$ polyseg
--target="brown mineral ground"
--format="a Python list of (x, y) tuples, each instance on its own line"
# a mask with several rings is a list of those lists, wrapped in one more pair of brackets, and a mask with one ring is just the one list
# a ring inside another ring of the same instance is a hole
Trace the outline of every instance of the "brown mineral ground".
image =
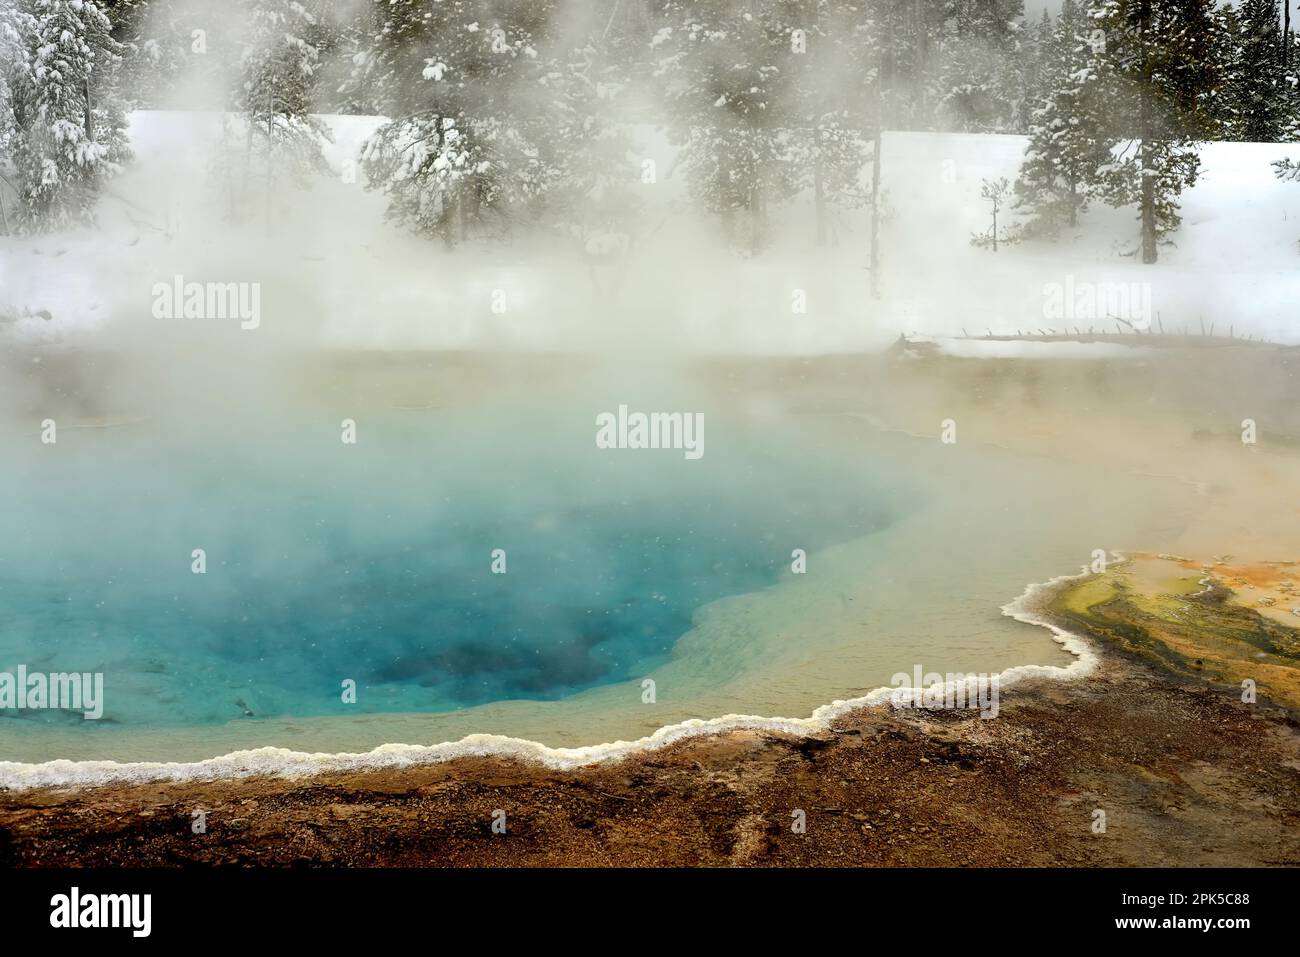
[[(1003, 691), (998, 717), (982, 720), (975, 712), (865, 709), (838, 720), (832, 731), (808, 740), (749, 732), (694, 739), (614, 763), (564, 773), (502, 759), (459, 760), (427, 766), (286, 780), (267, 777), (182, 784), (139, 784), (0, 795), (0, 865), (475, 866), (813, 865), (1280, 866), (1300, 864), (1300, 743), (1293, 703), (1268, 697), (1277, 680), (1261, 676), (1257, 701), (1245, 702), (1237, 679), (1252, 668), (1249, 659), (1230, 664), (1226, 646), (1253, 634), (1275, 676), (1296, 667), (1292, 632), (1227, 599), (1225, 588), (1193, 596), (1184, 579), (1204, 577), (1175, 560), (1143, 558), (1064, 589), (1050, 603), (1056, 617), (1092, 634), (1101, 658), (1099, 669), (1077, 682), (1029, 681)], [(1214, 621), (1219, 660), (1209, 664), (1184, 643), (1188, 614)], [(1154, 613), (1159, 602), (1173, 602), (1184, 617), (1171, 625)], [(194, 811), (205, 811), (206, 833), (193, 834)], [(505, 811), (505, 834), (492, 830), (496, 811)], [(794, 828), (800, 810), (807, 823), (803, 834)]]

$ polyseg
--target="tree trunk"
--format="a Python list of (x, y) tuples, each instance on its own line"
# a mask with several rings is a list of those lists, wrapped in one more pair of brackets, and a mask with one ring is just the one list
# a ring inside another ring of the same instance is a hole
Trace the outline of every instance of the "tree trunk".
[(814, 189), (816, 220), (816, 245), (820, 247), (827, 244), (826, 208), (825, 191), (821, 158), (819, 153), (814, 168)]
[(1153, 125), (1151, 113), (1151, 95), (1152, 73), (1149, 28), (1151, 12), (1151, 0), (1142, 0), (1139, 12), (1140, 20), (1140, 46), (1143, 52), (1142, 83), (1139, 93), (1139, 128), (1141, 143), (1138, 156), (1141, 178), (1141, 200), (1140, 204), (1142, 263), (1153, 264), (1157, 261), (1155, 199), (1155, 181), (1150, 172)]
[(93, 111), (88, 78), (83, 81), (84, 85), (84, 125), (85, 131), (88, 141), (94, 143), (93, 116)]
[(1289, 65), (1290, 39), (1290, 0), (1283, 0), (1283, 14), (1282, 57), (1283, 89), (1287, 88), (1286, 79)]
[(437, 230), (441, 235), (446, 249), (450, 251), (454, 246), (454, 239), (453, 235), (454, 225), (454, 218), (452, 205), (449, 201), (444, 207), (440, 214)]
[(246, 118), (246, 145), (244, 179), (244, 190), (247, 195), (251, 192), (251, 172), (255, 123), (251, 105)]
[(457, 208), (460, 226), (460, 236), (462, 243), (468, 238), (469, 232), (470, 206), (471, 198), (476, 188), (473, 176), (463, 181), (457, 197)]
[(273, 198), (274, 181), (273, 176), (273, 131), (274, 115), (273, 111), (268, 111), (268, 124), (267, 167), (266, 225), (269, 233), (271, 226), (271, 206)]
[[(875, 126), (873, 140), (871, 197), (870, 262), (869, 270), (872, 296), (878, 298), (880, 294), (880, 266), (879, 243), (880, 195), (883, 127), (885, 121), (883, 92), (887, 71), (892, 72), (892, 61), (887, 60), (885, 50), (893, 50), (895, 27), (891, 10), (887, 15), (886, 43), (878, 49), (875, 91)], [(915, 9), (919, 15), (919, 4)]]
[[(929, 59), (927, 25), (922, 0), (914, 0), (913, 13), (915, 18), (918, 41), (918, 61), (916, 75), (920, 79), (916, 81), (919, 116), (926, 117), (928, 107), (926, 93), (926, 83), (925, 79), (928, 75)], [(890, 37), (891, 48), (893, 42), (892, 25), (891, 20)]]
[(1153, 177), (1146, 175), (1149, 156), (1147, 144), (1144, 139), (1140, 155), (1140, 164), (1142, 168), (1141, 202), (1142, 263), (1147, 264), (1155, 264), (1158, 258), (1155, 213), (1155, 183)]
[(874, 134), (872, 161), (870, 244), (870, 263), (869, 267), (872, 296), (879, 297), (880, 293), (879, 273), (880, 269), (879, 236), (881, 166), (882, 132), (878, 123)]
[(451, 250), (454, 246), (458, 199), (458, 188), (454, 186), (444, 191), (441, 198), (441, 205), (435, 230), (441, 237), (447, 250)]

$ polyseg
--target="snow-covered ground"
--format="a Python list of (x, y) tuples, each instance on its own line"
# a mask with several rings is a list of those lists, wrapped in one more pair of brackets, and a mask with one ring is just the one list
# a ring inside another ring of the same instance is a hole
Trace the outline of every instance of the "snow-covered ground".
[(451, 251), (385, 221), (386, 198), (346, 174), (346, 164), (378, 121), (370, 117), (327, 117), (337, 141), (326, 152), (338, 176), (314, 177), (306, 190), (277, 184), (264, 216), (233, 227), (220, 183), (239, 164), (214, 158), (222, 124), (219, 114), (149, 113), (133, 115), (130, 133), (137, 160), (114, 181), (99, 205), (99, 226), (34, 238), (0, 239), (0, 335), (77, 343), (96, 335), (149, 335), (165, 322), (151, 315), (154, 284), (173, 280), (260, 283), (262, 322), (255, 332), (230, 324), (228, 333), (293, 345), (368, 348), (626, 349), (638, 352), (817, 353), (881, 348), (902, 333), (938, 336), (1081, 328), (1120, 329), (1104, 307), (1052, 314), (1052, 291), (1109, 288), (1149, 303), (1152, 326), (1168, 331), (1214, 325), (1215, 331), (1300, 342), (1300, 324), (1289, 312), (1300, 296), (1300, 185), (1275, 180), (1270, 162), (1300, 149), (1270, 144), (1209, 144), (1203, 148), (1203, 179), (1183, 197), (1184, 224), (1154, 267), (1136, 262), (1136, 210), (1095, 207), (1059, 242), (1012, 245), (995, 253), (971, 246), (971, 234), (989, 228), (988, 204), (979, 197), (983, 178), (1015, 176), (1025, 141), (1015, 136), (887, 133), (882, 171), (889, 215), (881, 231), (881, 296), (870, 296), (867, 211), (837, 212), (834, 244), (817, 248), (811, 199), (773, 210), (774, 242), (759, 256), (740, 255), (723, 245), (716, 220), (691, 210), (681, 170), (672, 171), (673, 149), (652, 130), (641, 131), (643, 156), (657, 160), (658, 182), (645, 185), (652, 229), (628, 256), (617, 291), (610, 291), (619, 268), (601, 266), (596, 285), (577, 241), (559, 235), (521, 236), (510, 242), (472, 242)]

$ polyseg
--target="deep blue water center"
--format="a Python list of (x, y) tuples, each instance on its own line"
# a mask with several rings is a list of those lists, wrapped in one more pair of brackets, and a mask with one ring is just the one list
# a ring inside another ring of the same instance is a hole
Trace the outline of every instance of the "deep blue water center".
[[(135, 725), (199, 724), (257, 717), (444, 710), (509, 699), (554, 699), (606, 683), (643, 677), (666, 658), (701, 604), (772, 585), (790, 569), (791, 553), (865, 535), (891, 521), (903, 496), (864, 463), (829, 470), (797, 447), (711, 422), (704, 458), (693, 462), (670, 450), (596, 450), (589, 421), (554, 431), (526, 427), (488, 441), (464, 424), (393, 412), (391, 421), (365, 423), (356, 446), (341, 445), (334, 423), (184, 437), (142, 427), (64, 432), (56, 449), (30, 444), (0, 480), (5, 506), (0, 516), (0, 670), (104, 671), (107, 721)], [(67, 713), (8, 710), (5, 719), (80, 722)], [(340, 684), (349, 677), (359, 686), (356, 705), (343, 704)], [(492, 573), (494, 548), (505, 551), (505, 574)], [(206, 573), (194, 575), (192, 552), (206, 552)]]

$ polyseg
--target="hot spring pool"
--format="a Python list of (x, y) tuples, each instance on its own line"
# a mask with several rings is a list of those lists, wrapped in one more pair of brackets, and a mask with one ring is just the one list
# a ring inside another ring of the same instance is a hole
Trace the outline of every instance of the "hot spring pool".
[[(103, 673), (103, 718), (55, 709), (0, 710), (0, 761), (193, 761), (262, 745), (321, 752), (364, 751), (386, 743), (431, 744), (489, 732), (566, 747), (641, 737), (671, 723), (732, 713), (805, 717), (820, 704), (880, 687), (901, 670), (993, 672), (1024, 663), (1066, 664), (1070, 660), (1043, 630), (1008, 620), (999, 609), (1032, 581), (1076, 570), (1096, 546), (1128, 544), (1139, 510), (1114, 506), (1076, 470), (1012, 461), (876, 430), (858, 419), (702, 406), (708, 421), (706, 453), (695, 461), (674, 450), (597, 449), (591, 404), (558, 400), (465, 407), (372, 408), (357, 416), (356, 444), (341, 442), (342, 412), (324, 405), (250, 416), (157, 415), (115, 423), (64, 421), (52, 446), (19, 422), (4, 435), (9, 464), (0, 474), (1, 671)], [(807, 572), (791, 570), (795, 549), (807, 554)]]
[[(145, 426), (71, 431), (0, 480), (8, 506), (0, 519), (0, 587), (8, 618), (0, 643), (0, 666), (106, 673), (109, 688), (102, 720), (124, 726), (217, 724), (241, 718), (446, 711), (510, 699), (551, 700), (647, 674), (666, 661), (700, 606), (777, 583), (796, 546), (811, 551), (883, 529), (917, 502), (918, 494), (882, 469), (853, 477), (761, 449), (720, 447), (694, 463), (670, 452), (604, 454), (536, 430), (472, 449), (431, 414), (366, 420), (356, 445), (344, 445), (327, 424), (294, 423), (293, 438), (226, 435), (215, 447), (190, 436), (159, 443)], [(22, 713), (39, 724), (81, 720), (57, 710)], [(357, 686), (356, 702), (343, 703), (340, 684), (350, 678)], [(196, 571), (194, 549), (203, 549), (203, 569)]]

